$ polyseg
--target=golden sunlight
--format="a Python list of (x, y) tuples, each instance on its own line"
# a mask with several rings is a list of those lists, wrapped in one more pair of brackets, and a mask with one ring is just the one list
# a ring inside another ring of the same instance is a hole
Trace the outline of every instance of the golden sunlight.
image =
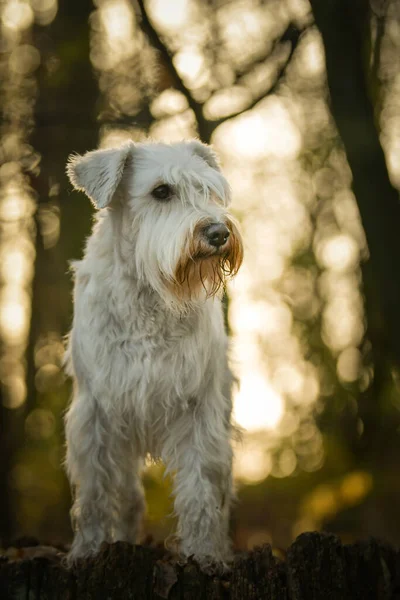
[(35, 204), (32, 198), (30, 197), (20, 189), (16, 187), (14, 183), (10, 183), (8, 187), (2, 193), (0, 199), (0, 218), (5, 221), (16, 221), (23, 218), (27, 218), (32, 215), (35, 209)]
[(337, 361), (337, 371), (339, 378), (343, 381), (347, 383), (356, 381), (361, 374), (362, 357), (360, 351), (355, 347), (350, 347), (343, 350), (340, 354)]
[(131, 4), (125, 0), (109, 0), (102, 3), (99, 9), (101, 25), (106, 35), (106, 42), (108, 47), (108, 51), (103, 57), (103, 68), (110, 69), (117, 65), (121, 61), (128, 58), (134, 53), (135, 47), (134, 22), (134, 15)]
[(53, 21), (56, 16), (58, 8), (58, 0), (30, 0), (33, 9), (35, 13), (35, 21), (39, 24), (43, 26), (48, 25)]
[(282, 398), (273, 388), (265, 377), (257, 370), (251, 370), (249, 364), (241, 377), (240, 384), (240, 388), (234, 399), (234, 417), (237, 422), (248, 431), (255, 431), (263, 429), (272, 429), (276, 427), (282, 417), (284, 409), (284, 403)]
[(272, 465), (272, 459), (270, 454), (266, 448), (257, 440), (251, 441), (249, 440), (246, 444), (245, 448), (235, 454), (234, 473), (236, 477), (243, 481), (250, 483), (256, 483), (266, 478), (271, 471)]
[(28, 436), (36, 440), (42, 439), (46, 439), (52, 436), (55, 430), (56, 424), (54, 414), (49, 410), (41, 408), (37, 408), (32, 410), (26, 419), (25, 424), (25, 430)]
[(1, 18), (3, 26), (12, 31), (20, 31), (28, 28), (32, 24), (34, 16), (31, 6), (27, 0), (11, 0), (4, 7)]
[[(3, 60), (3, 112), (9, 116), (4, 122), (0, 146), (2, 161), (0, 172), (0, 216), (2, 241), (0, 259), (0, 339), (1, 343), (0, 366), (0, 375), (3, 392), (2, 396), (3, 406), (14, 410), (25, 402), (27, 392), (25, 378), (26, 362), (25, 357), (31, 314), (31, 287), (34, 268), (35, 252), (34, 242), (35, 228), (33, 217), (36, 207), (35, 200), (27, 183), (28, 159), (37, 160), (28, 142), (31, 131), (36, 89), (32, 75), (39, 65), (41, 59), (39, 51), (32, 45), (23, 42), (20, 32), (32, 26), (34, 15), (33, 8), (39, 24), (45, 24), (38, 16), (39, 11), (57, 11), (57, 2), (48, 0), (33, 0), (29, 3), (22, 0), (9, 0), (5, 5), (1, 16), (4, 34), (8, 37), (9, 60)], [(46, 18), (51, 20), (49, 12)]]
[[(349, 297), (339, 297), (331, 299), (324, 310), (323, 315), (323, 336), (324, 340), (329, 347), (336, 351), (342, 350), (351, 345), (356, 346), (361, 343), (364, 332), (365, 326), (362, 320), (362, 303), (359, 307), (351, 296)], [(360, 297), (360, 303), (362, 302)]]
[(16, 283), (20, 285), (31, 279), (33, 273), (32, 272), (33, 268), (32, 259), (24, 250), (22, 246), (20, 247), (14, 245), (14, 247), (6, 245), (1, 255), (0, 264), (0, 269), (1, 279), (10, 283)]
[(351, 506), (360, 503), (371, 490), (373, 486), (373, 479), (370, 473), (363, 471), (353, 471), (344, 477), (340, 487), (340, 493), (342, 500), (346, 505)]
[(154, 117), (159, 119), (163, 117), (173, 115), (181, 112), (188, 108), (188, 103), (186, 97), (177, 90), (169, 89), (163, 91), (158, 97), (154, 99), (151, 105), (151, 112)]
[(324, 51), (320, 33), (315, 29), (307, 34), (304, 41), (304, 46), (300, 61), (299, 69), (300, 69), (303, 77), (321, 76), (324, 72), (325, 67), (324, 58)]
[(0, 333), (2, 338), (9, 344), (21, 344), (25, 339), (27, 334), (29, 323), (29, 305), (30, 307), (29, 296), (21, 288), (7, 285), (2, 292), (0, 307)]
[(359, 249), (357, 244), (353, 238), (347, 234), (343, 233), (332, 236), (328, 238), (324, 238), (317, 250), (317, 255), (321, 264), (326, 268), (339, 272), (351, 269), (352, 271), (358, 263), (359, 259)]
[(190, 12), (190, 0), (174, 0), (172, 4), (170, 0), (150, 0), (149, 4), (152, 15), (157, 25), (171, 32), (174, 30), (178, 30), (183, 27), (184, 27), (188, 19)]
[(4, 376), (2, 379), (2, 384), (6, 393), (4, 394), (3, 403), (4, 406), (9, 409), (16, 409), (23, 405), (26, 397), (26, 385), (25, 378), (20, 375), (13, 374)]
[(9, 64), (11, 70), (18, 75), (27, 75), (30, 73), (34, 72), (40, 63), (40, 52), (32, 45), (25, 44), (16, 48), (10, 55)]
[(270, 156), (282, 159), (295, 159), (301, 148), (301, 137), (297, 127), (292, 120), (283, 103), (277, 97), (270, 97), (261, 103), (263, 108), (244, 113), (233, 122), (229, 121), (221, 126), (216, 135), (219, 144), (226, 152), (233, 151), (246, 158), (255, 158), (259, 159)]
[(124, 130), (115, 129), (111, 129), (101, 133), (100, 141), (99, 146), (102, 148), (113, 148), (121, 145), (131, 140), (132, 138), (131, 132)]
[(183, 51), (176, 54), (174, 58), (174, 62), (177, 69), (186, 82), (187, 81), (189, 85), (193, 85), (198, 79), (204, 64), (204, 58), (201, 52), (195, 48), (187, 48)]
[(125, 0), (113, 0), (103, 4), (101, 8), (101, 15), (102, 23), (111, 44), (117, 41), (124, 40), (128, 40), (132, 34), (132, 13), (128, 4)]
[(265, 40), (269, 38), (272, 30), (278, 25), (280, 18), (279, 10), (268, 10), (266, 6), (258, 6), (255, 2), (251, 8), (240, 2), (234, 3), (228, 2), (222, 3), (217, 13), (217, 19), (223, 46), (237, 65), (248, 63), (252, 57), (256, 56), (265, 52)]

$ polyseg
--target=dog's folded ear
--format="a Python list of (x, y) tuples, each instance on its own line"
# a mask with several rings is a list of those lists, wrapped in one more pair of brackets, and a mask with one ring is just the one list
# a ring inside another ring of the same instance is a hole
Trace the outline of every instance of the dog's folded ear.
[(192, 151), (205, 161), (209, 166), (218, 171), (220, 171), (220, 167), (218, 158), (216, 154), (211, 147), (205, 144), (198, 140), (194, 140), (189, 143), (190, 148), (191, 146)]
[(127, 160), (133, 150), (133, 143), (128, 143), (123, 146), (116, 148), (87, 152), (84, 156), (76, 155), (71, 155), (68, 160), (67, 169), (68, 177), (75, 188), (86, 193), (86, 194), (92, 201), (96, 208), (100, 209), (105, 207), (111, 203), (122, 177)]

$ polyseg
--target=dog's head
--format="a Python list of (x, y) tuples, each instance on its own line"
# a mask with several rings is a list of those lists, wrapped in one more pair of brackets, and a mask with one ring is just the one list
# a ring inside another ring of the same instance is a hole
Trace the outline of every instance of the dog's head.
[(171, 304), (181, 307), (204, 295), (213, 296), (222, 288), (226, 278), (237, 273), (243, 258), (242, 242), (237, 226), (227, 210), (230, 200), (229, 185), (220, 170), (216, 156), (210, 147), (196, 140), (168, 145), (156, 143), (135, 144), (131, 142), (119, 148), (93, 151), (81, 156), (71, 156), (67, 169), (72, 185), (86, 193), (98, 209), (105, 209), (121, 221), (122, 233), (117, 243), (121, 244), (127, 268), (132, 270), (139, 279), (146, 282)]

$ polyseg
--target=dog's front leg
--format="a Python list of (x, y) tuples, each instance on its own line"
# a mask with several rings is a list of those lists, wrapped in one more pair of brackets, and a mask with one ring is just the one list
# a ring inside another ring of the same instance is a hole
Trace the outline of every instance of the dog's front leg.
[(232, 451), (230, 441), (230, 425), (215, 407), (207, 414), (206, 410), (201, 414), (186, 414), (174, 427), (166, 446), (168, 450), (166, 460), (176, 472), (174, 494), (175, 492), (175, 511), (178, 517), (178, 535), (181, 553), (187, 557), (193, 555), (203, 568), (214, 564), (225, 565), (230, 558), (230, 543), (228, 535), (229, 521), (229, 511), (232, 494)]
[(143, 486), (141, 478), (141, 473), (144, 461), (135, 450), (128, 446), (126, 452), (121, 458), (121, 468), (123, 469), (124, 479), (121, 483), (119, 494), (119, 517), (116, 521), (114, 532), (114, 541), (127, 541), (133, 544), (137, 543), (142, 524), (142, 520), (145, 509), (145, 499)]
[(144, 508), (143, 493), (138, 473), (130, 471), (132, 459), (126, 437), (118, 428), (118, 424), (109, 419), (100, 405), (87, 389), (81, 388), (76, 394), (66, 416), (66, 434), (67, 448), (66, 465), (69, 479), (74, 492), (74, 502), (71, 512), (72, 521), (75, 530), (73, 543), (68, 558), (68, 562), (73, 562), (78, 558), (95, 554), (103, 541), (111, 542), (115, 539), (126, 539), (135, 542), (138, 524)]

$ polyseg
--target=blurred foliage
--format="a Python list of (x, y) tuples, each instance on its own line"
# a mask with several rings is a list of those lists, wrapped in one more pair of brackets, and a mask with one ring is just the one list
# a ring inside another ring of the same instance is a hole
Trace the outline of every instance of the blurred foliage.
[[(233, 189), (233, 209), (242, 225), (247, 257), (241, 272), (229, 290), (232, 357), (241, 385), (235, 396), (235, 419), (246, 430), (236, 448), (237, 502), (231, 524), (237, 547), (246, 548), (268, 541), (284, 549), (301, 530), (327, 529), (347, 540), (374, 535), (399, 543), (400, 523), (396, 508), (400, 490), (396, 470), (400, 452), (399, 329), (393, 307), (399, 306), (395, 212), (391, 208), (400, 184), (399, 135), (400, 128), (399, 81), (400, 12), (398, 0), (358, 0), (350, 11), (343, 0), (207, 0), (94, 0), (1, 0), (0, 273), (0, 540), (5, 543), (19, 535), (32, 535), (53, 543), (70, 541), (68, 486), (62, 468), (64, 450), (62, 418), (71, 390), (62, 370), (63, 336), (68, 332), (72, 311), (68, 260), (79, 257), (91, 224), (91, 205), (72, 190), (63, 173), (68, 155), (133, 139), (175, 140), (196, 135), (216, 146)], [(162, 540), (173, 530), (171, 487), (161, 465), (152, 465), (145, 472), (148, 512), (145, 531)], [(336, 45), (341, 18), (351, 34), (347, 68)], [(336, 95), (336, 81), (344, 81), (339, 103)], [(379, 158), (383, 148), (389, 175)], [(388, 230), (380, 227), (385, 216)]]

